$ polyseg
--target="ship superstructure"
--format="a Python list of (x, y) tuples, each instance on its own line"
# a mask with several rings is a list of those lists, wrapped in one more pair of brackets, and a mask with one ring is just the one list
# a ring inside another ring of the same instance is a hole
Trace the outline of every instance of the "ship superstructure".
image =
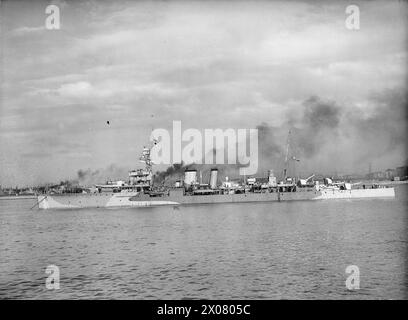
[(139, 161), (145, 164), (144, 168), (129, 171), (128, 176), (129, 178), (127, 182), (121, 180), (115, 181), (107, 181), (106, 184), (99, 184), (95, 186), (99, 193), (104, 192), (116, 192), (128, 191), (144, 192), (150, 190), (152, 186), (153, 180), (153, 162), (151, 159), (151, 150), (156, 142), (155, 140), (153, 143), (148, 146), (144, 146), (140, 157)]

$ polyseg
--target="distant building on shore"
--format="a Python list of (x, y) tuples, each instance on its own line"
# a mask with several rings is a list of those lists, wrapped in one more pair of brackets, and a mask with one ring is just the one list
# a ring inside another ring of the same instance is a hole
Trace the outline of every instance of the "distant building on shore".
[(386, 173), (381, 171), (376, 171), (378, 172), (372, 172), (367, 175), (367, 177), (368, 179), (383, 180), (387, 178), (386, 175)]
[(397, 167), (396, 170), (396, 177), (397, 175), (400, 179), (401, 180), (406, 180), (408, 175), (408, 166), (400, 166), (402, 167)]
[(393, 180), (396, 175), (396, 170), (394, 169), (387, 169), (386, 171), (385, 169), (385, 173), (386, 179), (391, 180)]
[(384, 171), (380, 171), (368, 173), (366, 176), (367, 179), (376, 180), (393, 180), (397, 181), (402, 180), (407, 180), (408, 176), (408, 166), (400, 166), (402, 167), (398, 167), (395, 169), (387, 169)]

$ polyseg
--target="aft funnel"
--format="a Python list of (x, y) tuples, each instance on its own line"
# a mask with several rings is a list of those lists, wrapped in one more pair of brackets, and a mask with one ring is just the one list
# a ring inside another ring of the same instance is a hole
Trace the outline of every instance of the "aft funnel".
[(209, 182), (211, 190), (212, 189), (216, 189), (217, 187), (218, 171), (218, 169), (211, 169), (210, 178), (210, 182)]

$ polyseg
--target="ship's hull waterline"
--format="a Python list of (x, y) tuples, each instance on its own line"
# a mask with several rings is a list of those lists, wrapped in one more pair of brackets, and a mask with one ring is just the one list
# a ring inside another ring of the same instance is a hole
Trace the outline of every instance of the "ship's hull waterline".
[(343, 199), (385, 198), (395, 198), (395, 188), (377, 188), (375, 189), (330, 190), (312, 191), (282, 192), (262, 193), (229, 194), (215, 195), (166, 195), (159, 197), (151, 197), (134, 193), (109, 193), (60, 195), (40, 195), (37, 199), (39, 209), (45, 209), (103, 208), (126, 207), (172, 206), (182, 205), (205, 204), (228, 203), (261, 202), (295, 201), (298, 200), (320, 200)]

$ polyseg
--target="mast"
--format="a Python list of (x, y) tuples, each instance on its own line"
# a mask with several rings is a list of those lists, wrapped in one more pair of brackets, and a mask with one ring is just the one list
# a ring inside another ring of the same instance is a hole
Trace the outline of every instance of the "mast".
[(285, 182), (287, 178), (288, 161), (289, 149), (290, 141), (290, 137), (291, 131), (289, 130), (287, 139), (286, 148), (285, 162), (284, 166), (283, 177), (283, 181)]
[(145, 163), (145, 170), (148, 172), (152, 172), (153, 163), (151, 159), (151, 151), (155, 144), (156, 145), (158, 140), (154, 139), (153, 142), (154, 143), (147, 146), (148, 147), (144, 146), (140, 159), (139, 157), (140, 162)]
[(153, 182), (153, 166), (154, 164), (151, 158), (151, 151), (153, 147), (157, 144), (157, 140), (153, 138), (153, 143), (149, 143), (148, 147), (144, 145), (142, 153), (139, 159), (141, 163), (145, 163), (145, 168), (143, 169), (133, 170), (129, 172), (129, 175), (131, 184), (141, 184), (139, 183), (146, 184), (152, 186)]

